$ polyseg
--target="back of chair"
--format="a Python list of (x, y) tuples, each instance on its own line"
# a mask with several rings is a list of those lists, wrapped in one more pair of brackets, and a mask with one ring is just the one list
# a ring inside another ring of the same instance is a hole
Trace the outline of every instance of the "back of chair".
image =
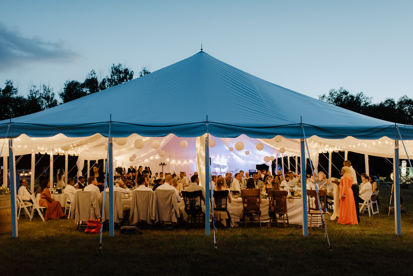
[(244, 189), (241, 191), (241, 195), (244, 209), (246, 212), (259, 211), (260, 211), (260, 190), (258, 189)]
[(277, 214), (286, 214), (287, 212), (287, 198), (288, 192), (286, 191), (277, 191), (273, 190), (272, 192), (272, 196), (275, 202), (275, 207), (274, 207), (276, 215)]
[(159, 188), (155, 190), (156, 206), (156, 218), (161, 222), (177, 222), (177, 219), (179, 215), (179, 211), (178, 206), (175, 190), (172, 190), (160, 189)]
[(132, 195), (132, 199), (130, 213), (130, 221), (134, 224), (139, 222), (144, 221), (150, 225), (155, 219), (155, 192), (150, 190), (135, 190)]
[(198, 213), (196, 212), (202, 211), (201, 203), (202, 195), (202, 191), (200, 190), (198, 191), (191, 191), (193, 192), (186, 191), (182, 191), (182, 194), (185, 205), (185, 210), (187, 214), (194, 213)]
[(371, 198), (371, 201), (377, 201), (379, 193), (379, 190), (377, 190), (373, 192), (370, 198)]
[(229, 190), (217, 191), (214, 190), (213, 194), (214, 196), (214, 204), (215, 202), (214, 210), (219, 211), (227, 211)]
[(317, 191), (315, 190), (307, 190), (307, 197), (308, 209), (311, 211), (319, 211), (321, 207), (322, 212), (323, 211), (326, 211), (327, 201), (327, 194), (325, 190), (319, 190), (319, 196), (317, 199)]

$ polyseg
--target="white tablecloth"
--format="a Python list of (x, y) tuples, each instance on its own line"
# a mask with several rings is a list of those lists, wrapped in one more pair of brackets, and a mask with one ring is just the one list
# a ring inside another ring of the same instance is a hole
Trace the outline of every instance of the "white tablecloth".
[[(238, 224), (242, 215), (243, 210), (242, 199), (240, 198), (233, 198), (231, 203), (228, 204), (228, 210), (230, 214), (231, 218), (231, 222), (234, 227), (234, 224)], [(269, 200), (267, 199), (263, 199), (262, 198), (260, 207), (261, 213), (261, 222), (265, 222), (269, 221)]]
[(62, 194), (64, 193), (60, 194), (51, 194), (52, 198), (60, 203), (61, 207), (63, 207), (64, 208), (66, 204), (66, 194)]

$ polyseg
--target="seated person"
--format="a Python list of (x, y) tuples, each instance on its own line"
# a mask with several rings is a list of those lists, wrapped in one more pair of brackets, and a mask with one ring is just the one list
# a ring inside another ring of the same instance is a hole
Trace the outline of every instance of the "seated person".
[(45, 215), (45, 220), (52, 219), (59, 219), (65, 216), (65, 215), (62, 210), (60, 203), (52, 198), (51, 195), (49, 188), (50, 188), (50, 183), (48, 179), (44, 178), (40, 180), (41, 192), (39, 203), (39, 205), (46, 208)]
[[(261, 173), (255, 173), (252, 178), (254, 183), (255, 187), (256, 188), (261, 190), (264, 186), (264, 183), (260, 178)], [(248, 186), (248, 182), (247, 180), (247, 184)]]
[(359, 191), (359, 202), (362, 203), (370, 199), (372, 192), (372, 185), (369, 181), (369, 176), (368, 176), (364, 173), (362, 173), (361, 176), (362, 183), (360, 184)]
[(78, 179), (78, 181), (75, 185), (76, 188), (79, 189), (83, 189), (85, 188), (87, 184), (85, 182), (85, 178), (82, 176), (81, 175)]
[(205, 189), (201, 186), (199, 186), (199, 179), (198, 175), (193, 175), (191, 178), (191, 183), (183, 190), (185, 191), (192, 192), (201, 190), (202, 192), (203, 197), (202, 200), (205, 201)]
[(142, 176), (141, 176), (137, 178), (137, 188), (134, 190), (143, 191), (151, 191), (153, 190), (149, 188), (148, 186), (147, 188), (148, 183), (147, 182), (147, 178), (146, 178)]
[(178, 202), (180, 202), (182, 200), (176, 188), (171, 185), (172, 181), (172, 176), (169, 172), (169, 174), (165, 174), (165, 182), (156, 189), (165, 190), (174, 190), (176, 195), (177, 201)]
[(282, 190), (288, 191), (290, 188), (290, 184), (289, 182), (290, 178), (289, 174), (287, 174), (284, 179), (281, 183), (280, 186)]
[(246, 188), (249, 189), (257, 189), (255, 183), (254, 179), (250, 178), (247, 180), (247, 184)]
[[(218, 178), (216, 185), (215, 191), (222, 191), (229, 190), (226, 187), (225, 183), (223, 178)], [(231, 203), (232, 201), (231, 193), (228, 193), (228, 202)]]
[(318, 180), (317, 182), (319, 189), (328, 190), (329, 181), (328, 180), (326, 177), (326, 174), (323, 172), (319, 172), (318, 175)]
[(159, 178), (154, 181), (153, 191), (155, 191), (158, 187), (164, 183), (164, 180)]
[(74, 186), (74, 180), (73, 178), (69, 178), (68, 184), (66, 186), (63, 191), (63, 194), (66, 194), (68, 197), (70, 201), (70, 202), (74, 202), (75, 195), (76, 191), (76, 188)]
[(27, 185), (27, 181), (24, 177), (21, 181), (21, 185), (18, 191), (18, 195), (20, 199), (24, 202), (32, 202), (31, 194), (28, 189)]
[(100, 189), (99, 189), (97, 180), (94, 176), (90, 176), (88, 179), (88, 184), (84, 189), (84, 191), (89, 191), (95, 193), (99, 199), (100, 195)]
[(369, 182), (371, 183), (372, 187), (372, 192), (375, 192), (377, 190), (378, 192), (378, 187), (377, 183), (373, 178), (369, 176)]
[(236, 173), (234, 178), (231, 184), (231, 190), (232, 192), (236, 192), (240, 193), (241, 191), (241, 175), (240, 173)]

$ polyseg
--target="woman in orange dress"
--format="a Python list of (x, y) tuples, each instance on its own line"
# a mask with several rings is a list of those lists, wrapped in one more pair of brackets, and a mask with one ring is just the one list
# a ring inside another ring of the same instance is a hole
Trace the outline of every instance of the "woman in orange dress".
[(39, 202), (39, 206), (46, 207), (45, 216), (45, 220), (52, 219), (59, 219), (65, 216), (65, 215), (62, 210), (60, 203), (52, 198), (51, 195), (49, 188), (50, 188), (50, 183), (47, 179), (43, 179), (41, 183), (42, 190)]
[(355, 202), (352, 190), (352, 186), (353, 182), (352, 175), (351, 171), (349, 167), (342, 167), (342, 177), (340, 181), (340, 204), (338, 224), (358, 224)]

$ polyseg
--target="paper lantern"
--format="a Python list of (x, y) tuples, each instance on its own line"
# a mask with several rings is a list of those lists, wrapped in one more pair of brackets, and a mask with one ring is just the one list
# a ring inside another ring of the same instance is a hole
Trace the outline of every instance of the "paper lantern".
[(158, 153), (160, 157), (165, 157), (166, 156), (166, 152), (163, 150), (159, 150)]
[(134, 154), (130, 156), (129, 161), (131, 162), (135, 160), (136, 159), (136, 155)]
[(126, 144), (127, 142), (127, 138), (115, 138), (114, 140), (117, 145), (122, 146)]
[(180, 143), (180, 145), (182, 148), (186, 148), (188, 146), (188, 142), (186, 140), (182, 140)]
[(246, 152), (245, 150), (245, 154), (248, 155), (251, 153), (247, 150)]
[(266, 163), (271, 161), (271, 160), (269, 156), (265, 156), (264, 159), (264, 160)]
[(279, 153), (284, 153), (285, 152), (285, 148), (283, 147), (281, 147), (279, 151), (281, 152)]
[(242, 142), (237, 142), (235, 145), (235, 149), (239, 151), (243, 150), (244, 148), (244, 143)]
[(262, 143), (258, 143), (256, 146), (256, 148), (258, 151), (262, 151), (264, 149), (264, 145)]
[(270, 160), (273, 161), (275, 160), (275, 157), (274, 156), (270, 156)]
[(153, 141), (151, 144), (152, 148), (157, 149), (160, 147), (160, 142), (157, 140)]
[(139, 138), (140, 139), (135, 140), (134, 145), (134, 147), (138, 149), (142, 149), (144, 146), (144, 142), (143, 140)]
[(233, 147), (229, 147), (229, 151), (233, 151)]
[(66, 151), (70, 150), (70, 145), (65, 145), (60, 148), (64, 151)]
[(280, 136), (276, 136), (274, 139), (274, 141), (278, 143), (282, 141), (282, 138)]
[(216, 143), (216, 141), (214, 139), (210, 138), (209, 143), (210, 148), (211, 147), (215, 147)]

